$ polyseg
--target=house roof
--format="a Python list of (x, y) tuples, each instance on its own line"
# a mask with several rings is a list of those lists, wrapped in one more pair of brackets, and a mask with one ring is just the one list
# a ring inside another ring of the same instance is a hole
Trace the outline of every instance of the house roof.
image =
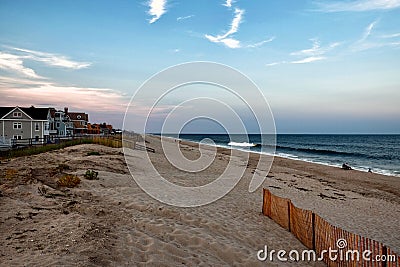
[(13, 109), (18, 108), (21, 110), (33, 119), (36, 120), (47, 120), (48, 113), (50, 108), (37, 108), (32, 106), (32, 107), (27, 108), (25, 107), (0, 107), (0, 118), (11, 112)]
[(68, 116), (69, 116), (71, 120), (80, 120), (89, 121), (88, 118), (88, 114), (81, 112), (68, 112)]
[(48, 113), (50, 108), (39, 108), (32, 107), (28, 108), (19, 108), (27, 114), (33, 119), (38, 120), (47, 120)]
[(0, 118), (1, 118), (7, 114), (16, 107), (0, 107)]

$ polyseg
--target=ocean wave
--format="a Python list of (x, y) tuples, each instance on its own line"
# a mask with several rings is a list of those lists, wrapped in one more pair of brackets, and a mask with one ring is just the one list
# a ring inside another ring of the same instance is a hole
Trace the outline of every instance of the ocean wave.
[[(354, 137), (354, 142), (349, 141), (347, 135), (345, 142), (339, 137), (331, 139), (331, 144), (325, 144), (317, 140), (302, 144), (298, 143), (289, 143), (286, 141), (279, 143), (275, 146), (272, 142), (264, 141), (255, 138), (251, 139), (246, 142), (230, 142), (229, 136), (209, 136), (215, 142), (214, 146), (254, 153), (263, 154), (296, 160), (336, 167), (340, 168), (343, 162), (348, 162), (356, 170), (367, 172), (370, 167), (374, 173), (400, 177), (400, 171), (397, 163), (400, 162), (400, 153), (398, 153), (398, 143), (388, 144), (388, 142), (381, 142), (381, 139), (372, 140), (371, 142), (366, 142), (365, 146), (360, 145), (361, 143), (358, 137)], [(189, 141), (198, 142), (206, 136), (200, 135), (195, 138), (181, 137), (184, 139), (193, 139)]]
[(277, 153), (279, 154), (275, 154), (281, 157), (288, 158), (298, 158), (298, 156), (290, 154), (284, 153)]
[[(315, 154), (324, 155), (334, 155), (343, 156), (364, 157), (372, 157), (372, 156), (360, 153), (354, 152), (339, 151), (333, 150), (329, 150), (323, 149), (294, 147), (288, 146), (276, 145), (276, 149), (281, 149), (286, 150), (303, 152)], [(264, 146), (269, 147), (272, 145), (259, 144), (255, 144), (256, 147)]]
[[(276, 145), (277, 150), (281, 149), (281, 150), (297, 152), (302, 152), (310, 154), (321, 155), (331, 156), (352, 157), (368, 159), (387, 160), (398, 160), (399, 158), (394, 155), (368, 154), (357, 152), (351, 152), (332, 150), (312, 148), (294, 147), (290, 146)], [(257, 143), (254, 147), (272, 147), (272, 145), (261, 144)]]
[(229, 142), (228, 144), (229, 146), (244, 147), (252, 147), (257, 146), (254, 143), (240, 142), (241, 143), (237, 142)]

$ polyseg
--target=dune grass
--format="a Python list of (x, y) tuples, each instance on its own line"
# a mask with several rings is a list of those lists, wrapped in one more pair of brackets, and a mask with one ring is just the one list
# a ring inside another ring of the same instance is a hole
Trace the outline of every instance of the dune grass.
[(97, 144), (106, 146), (114, 148), (121, 148), (122, 144), (121, 140), (116, 138), (115, 139), (100, 137), (94, 137), (92, 138), (82, 138), (78, 139), (70, 140), (56, 144), (48, 144), (41, 146), (30, 147), (21, 149), (10, 150), (5, 153), (1, 156), (2, 159), (7, 158), (12, 158), (26, 156), (34, 155), (60, 149), (71, 146), (82, 144)]

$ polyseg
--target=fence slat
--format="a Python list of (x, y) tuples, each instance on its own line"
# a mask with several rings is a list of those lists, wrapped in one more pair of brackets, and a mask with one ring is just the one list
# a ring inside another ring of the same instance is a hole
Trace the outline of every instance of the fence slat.
[(271, 195), (271, 210), (270, 217), (281, 226), (286, 229), (289, 230), (289, 219), (288, 221), (289, 215), (289, 211), (288, 206), (289, 208), (288, 202), (291, 201), (285, 198), (281, 198), (272, 194)]
[(290, 201), (290, 213), (289, 211), (290, 219), (290, 230), (306, 247), (311, 249), (315, 249), (315, 245), (313, 229), (313, 213), (310, 211), (301, 209), (296, 207)]

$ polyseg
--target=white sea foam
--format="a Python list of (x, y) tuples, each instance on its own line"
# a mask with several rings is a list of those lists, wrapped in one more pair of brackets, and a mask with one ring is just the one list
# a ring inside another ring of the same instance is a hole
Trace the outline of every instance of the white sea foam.
[(240, 142), (241, 143), (237, 142), (232, 142), (228, 143), (229, 146), (244, 147), (254, 147), (255, 145), (254, 143)]
[(279, 154), (275, 154), (281, 157), (288, 158), (298, 158), (298, 156), (290, 154), (284, 153), (277, 153)]

